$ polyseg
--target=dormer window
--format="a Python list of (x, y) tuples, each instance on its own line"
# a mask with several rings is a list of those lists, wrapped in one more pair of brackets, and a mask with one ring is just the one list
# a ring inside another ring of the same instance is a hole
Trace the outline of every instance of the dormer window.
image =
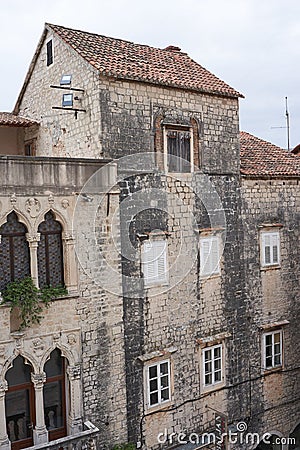
[(52, 39), (48, 41), (46, 45), (47, 51), (47, 66), (50, 66), (53, 62), (53, 44)]

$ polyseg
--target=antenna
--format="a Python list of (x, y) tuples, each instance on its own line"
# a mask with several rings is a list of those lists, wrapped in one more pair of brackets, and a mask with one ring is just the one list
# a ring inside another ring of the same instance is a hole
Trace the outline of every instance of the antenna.
[(286, 107), (286, 120), (287, 136), (288, 152), (290, 149), (290, 127), (289, 120), (288, 103), (288, 99), (289, 98), (285, 97)]
[(284, 128), (283, 126), (277, 127), (271, 127), (271, 129), (287, 129), (287, 144), (288, 152), (290, 149), (290, 124), (289, 120), (288, 103), (288, 97), (285, 97), (285, 102), (286, 110), (285, 114), (286, 118), (286, 125)]

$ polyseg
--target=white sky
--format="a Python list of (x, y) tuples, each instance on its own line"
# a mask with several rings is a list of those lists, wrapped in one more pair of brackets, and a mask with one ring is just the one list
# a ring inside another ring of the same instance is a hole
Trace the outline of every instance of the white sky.
[(45, 22), (71, 27), (162, 48), (172, 44), (178, 46), (195, 60), (247, 97), (240, 100), (240, 128), (283, 147), (287, 148), (287, 129), (271, 127), (286, 127), (285, 110), (285, 96), (289, 99), (291, 148), (300, 143), (300, 93), (299, 84), (300, 62), (300, 0), (294, 0), (92, 0), (13, 0), (7, 1), (1, 0), (0, 5), (0, 56), (1, 60), (0, 81), (0, 111), (11, 111), (14, 105), (44, 26)]

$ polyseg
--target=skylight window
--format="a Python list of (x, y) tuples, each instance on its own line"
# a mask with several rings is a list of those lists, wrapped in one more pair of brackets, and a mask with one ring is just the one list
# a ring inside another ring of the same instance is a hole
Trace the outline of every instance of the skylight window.
[(65, 107), (72, 107), (73, 105), (73, 94), (69, 93), (67, 94), (63, 94), (62, 102), (62, 106)]
[(72, 75), (62, 75), (60, 82), (60, 85), (71, 85)]

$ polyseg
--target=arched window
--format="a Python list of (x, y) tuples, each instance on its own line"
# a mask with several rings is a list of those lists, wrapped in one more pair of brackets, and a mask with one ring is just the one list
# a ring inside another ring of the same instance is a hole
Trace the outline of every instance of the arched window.
[(30, 275), (30, 256), (28, 243), (26, 237), (27, 230), (25, 226), (19, 222), (16, 213), (12, 212), (7, 217), (7, 222), (1, 226), (0, 231), (1, 238), (0, 249), (0, 292), (4, 289), (9, 282), (20, 279)]
[(65, 390), (66, 392), (65, 367), (65, 358), (62, 357), (59, 349), (56, 349), (51, 352), (50, 358), (46, 363), (44, 369), (46, 376), (46, 382), (44, 386), (44, 407), (45, 423), (49, 433), (49, 440), (57, 439), (66, 435), (67, 434), (66, 423), (66, 397)]
[(275, 434), (273, 434), (265, 440), (267, 441), (265, 442), (261, 441), (255, 450), (282, 450), (282, 445), (281, 445), (279, 436)]
[(63, 260), (62, 237), (62, 228), (60, 223), (56, 221), (53, 212), (50, 211), (45, 214), (45, 219), (39, 226), (38, 231), (41, 235), (37, 253), (38, 255), (38, 269), (39, 287), (64, 285)]
[(35, 416), (34, 389), (31, 379), (31, 375), (32, 367), (25, 363), (24, 357), (18, 356), (13, 363), (13, 367), (6, 372), (6, 379), (8, 383), (8, 390), (5, 397), (6, 421), (8, 437), (12, 444), (12, 450), (19, 450), (33, 445), (32, 431), (34, 426)]

